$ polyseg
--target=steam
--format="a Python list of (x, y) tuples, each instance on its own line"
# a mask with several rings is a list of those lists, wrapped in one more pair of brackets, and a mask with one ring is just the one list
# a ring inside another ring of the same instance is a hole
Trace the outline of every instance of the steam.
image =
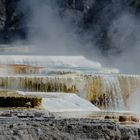
[(28, 32), (28, 36), (30, 44), (32, 44), (31, 48), (31, 52), (43, 54), (42, 53), (49, 55), (59, 55), (80, 54), (78, 50), (81, 45), (79, 40), (75, 33), (77, 29), (78, 28), (75, 28), (71, 21), (72, 20), (70, 16), (67, 17), (67, 19), (62, 18), (58, 9), (58, 6), (54, 3), (47, 1), (30, 0), (30, 2), (28, 1), (24, 1), (31, 11), (31, 15), (30, 16), (27, 20), (28, 25), (29, 29)]
[[(29, 49), (31, 53), (50, 55), (83, 55), (95, 61), (99, 61), (104, 65), (111, 67), (115, 67), (119, 68), (122, 73), (140, 73), (139, 69), (140, 69), (139, 59), (140, 47), (140, 22), (137, 16), (133, 13), (128, 10), (121, 8), (123, 7), (121, 1), (119, 6), (115, 6), (115, 1), (111, 4), (105, 3), (103, 8), (107, 11), (104, 15), (104, 10), (100, 15), (104, 22), (98, 25), (99, 29), (102, 24), (106, 24), (102, 26), (107, 26), (107, 33), (106, 35), (109, 41), (109, 45), (111, 46), (111, 49), (107, 50), (109, 52), (107, 56), (102, 55), (101, 51), (101, 47), (97, 45), (98, 39), (94, 38), (94, 34), (98, 33), (98, 29), (92, 26), (91, 27), (88, 32), (84, 33), (84, 37), (83, 35), (81, 39), (81, 32), (84, 32), (79, 25), (83, 18), (82, 12), (77, 11), (75, 10), (59, 8), (57, 4), (61, 2), (56, 0), (31, 0), (29, 1), (23, 0), (20, 4), (21, 8), (25, 11), (31, 11), (26, 13), (26, 21), (28, 28), (28, 41), (30, 45)], [(114, 13), (118, 11), (112, 20), (105, 17), (110, 17), (108, 10)], [(110, 20), (110, 23), (106, 25), (107, 21), (105, 20)], [(112, 6), (116, 8), (113, 12)], [(95, 0), (94, 2), (91, 4), (95, 4)]]
[(29, 48), (31, 53), (39, 54), (52, 55), (80, 55), (89, 56), (89, 52), (92, 51), (92, 53), (90, 53), (91, 58), (97, 61), (100, 55), (98, 54), (100, 54), (99, 50), (93, 48), (96, 48), (94, 47), (94, 43), (84, 41), (89, 37), (84, 37), (84, 39), (81, 39), (80, 36), (81, 28), (77, 25), (79, 25), (83, 17), (82, 13), (78, 11), (69, 9), (65, 9), (61, 8), (57, 5), (57, 0), (53, 1), (45, 0), (47, 1), (41, 0), (43, 1), (35, 0), (29, 0), (31, 1), (22, 0), (21, 6), (22, 5), (27, 8), (23, 10), (26, 11), (30, 8), (30, 14), (27, 14), (26, 21), (28, 28), (28, 40), (29, 44), (31, 44)]
[[(140, 22), (137, 17), (127, 12), (128, 13), (124, 13), (115, 20), (113, 22), (111, 26), (108, 34), (111, 41), (112, 48), (113, 48), (110, 52), (111, 64), (113, 64), (121, 69), (121, 71), (125, 72), (126, 73), (133, 73), (131, 74), (138, 73), (138, 74), (140, 73), (139, 68), (140, 70), (140, 65), (139, 61), (140, 57)], [(117, 48), (118, 51), (120, 51), (119, 55), (115, 55), (115, 58), (114, 55), (114, 50), (115, 52)]]

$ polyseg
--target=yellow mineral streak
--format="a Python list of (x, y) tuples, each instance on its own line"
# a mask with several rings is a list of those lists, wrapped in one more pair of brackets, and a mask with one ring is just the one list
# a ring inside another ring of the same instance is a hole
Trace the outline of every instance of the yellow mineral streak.
[(0, 65), (0, 71), (5, 72), (3, 73), (14, 74), (39, 74), (45, 69), (43, 67), (39, 67), (31, 65), (17, 64), (9, 64), (5, 65)]
[(127, 101), (130, 95), (133, 95), (140, 87), (140, 78), (139, 76), (119, 75), (90, 75), (86, 76), (84, 75), (72, 76), (68, 75), (66, 76), (62, 76), (58, 75), (60, 76), (0, 76), (0, 88), (9, 89), (13, 89), (27, 91), (49, 92), (58, 92), (73, 93), (77, 93), (78, 95), (83, 97), (89, 100), (93, 103), (102, 108), (107, 108), (111, 107), (114, 108), (126, 106), (127, 108)]

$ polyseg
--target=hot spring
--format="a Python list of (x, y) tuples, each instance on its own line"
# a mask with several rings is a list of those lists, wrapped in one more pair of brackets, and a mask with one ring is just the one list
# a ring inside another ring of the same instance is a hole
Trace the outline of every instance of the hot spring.
[[(28, 94), (33, 93), (39, 96), (49, 93), (53, 94), (57, 93), (74, 94), (88, 101), (97, 107), (101, 110), (112, 111), (132, 111), (130, 105), (131, 99), (140, 88), (140, 75), (130, 75), (120, 74), (118, 69), (112, 68), (104, 68), (100, 63), (91, 61), (81, 56), (66, 56), (68, 57), (62, 56), (27, 56), (21, 55), (23, 56), (13, 55), (0, 55), (0, 87), (2, 90), (4, 89), (21, 91), (27, 95)], [(70, 102), (74, 101), (74, 95)], [(64, 97), (63, 100), (67, 100)], [(82, 105), (82, 100), (80, 100), (80, 101)]]

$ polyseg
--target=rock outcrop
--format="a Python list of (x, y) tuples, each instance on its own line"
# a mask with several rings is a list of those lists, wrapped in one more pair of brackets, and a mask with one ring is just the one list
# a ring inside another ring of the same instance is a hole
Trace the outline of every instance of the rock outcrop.
[(3, 43), (8, 43), (8, 42), (13, 40), (22, 38), (23, 39), (25, 38), (26, 34), (24, 18), (25, 18), (24, 15), (24, 11), (23, 13), (21, 6), (20, 8), (19, 2), (22, 0), (12, 0), (14, 1), (6, 0), (0, 0), (0, 8), (1, 6), (0, 11), (0, 42)]
[[(11, 139), (18, 140), (20, 139), (25, 140), (42, 140), (46, 139), (53, 140), (59, 140), (63, 139), (72, 140), (86, 140), (84, 139), (91, 140), (97, 140), (104, 139), (102, 140), (113, 139), (119, 140), (122, 139), (136, 139), (136, 140), (140, 139), (140, 128), (129, 125), (122, 125), (116, 124), (110, 121), (85, 119), (59, 119), (52, 117), (52, 115), (47, 113), (45, 114), (40, 111), (34, 112), (36, 111), (9, 111), (9, 115), (8, 113), (8, 112), (2, 115), (4, 116), (0, 118), (0, 139), (9, 140), (13, 140)], [(7, 114), (8, 115), (5, 119), (4, 117)]]
[(42, 140), (46, 139), (53, 140), (59, 140), (63, 139), (72, 140), (86, 140), (84, 139), (91, 140), (101, 140), (99, 139), (105, 140), (109, 139), (113, 140), (114, 139), (118, 140), (123, 139), (132, 139), (139, 140), (140, 138), (140, 129), (137, 125), (137, 127), (130, 125), (122, 125), (106, 120), (81, 119), (59, 119), (54, 117), (53, 114), (46, 112), (45, 113), (40, 110), (41, 111), (33, 110), (23, 110), (25, 111), (18, 110), (8, 111), (4, 110), (0, 112), (0, 139), (9, 140), (13, 140), (11, 139), (18, 140), (20, 139), (25, 140)]

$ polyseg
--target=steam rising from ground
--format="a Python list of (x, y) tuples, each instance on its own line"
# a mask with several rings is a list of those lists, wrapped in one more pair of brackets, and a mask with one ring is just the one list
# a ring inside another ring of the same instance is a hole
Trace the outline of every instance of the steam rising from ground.
[(93, 43), (89, 42), (89, 43), (83, 41), (79, 36), (80, 29), (77, 25), (78, 19), (82, 18), (82, 16), (80, 12), (75, 10), (65, 10), (65, 12), (62, 11), (65, 9), (60, 9), (56, 3), (55, 4), (56, 0), (51, 2), (48, 0), (47, 1), (31, 0), (29, 1), (23, 0), (21, 5), (25, 5), (24, 7), (31, 9), (31, 15), (29, 15), (27, 19), (27, 23), (29, 28), (28, 32), (28, 36), (30, 44), (32, 44), (30, 47), (30, 51), (33, 53), (49, 55), (82, 55), (87, 56), (89, 55), (89, 51), (92, 51), (92, 55), (91, 58), (94, 58), (95, 62), (99, 56), (99, 51), (94, 47)]
[[(120, 68), (122, 72), (123, 71), (129, 73), (140, 73), (139, 69), (140, 67), (139, 59), (140, 53), (140, 22), (137, 17), (129, 13), (124, 13), (115, 20), (110, 27), (109, 36), (111, 40), (113, 48), (116, 48), (120, 50), (121, 52), (121, 54), (120, 55), (116, 55), (115, 57), (111, 55), (111, 63), (114, 62), (114, 66), (116, 66)], [(113, 51), (112, 49), (111, 51)]]
[(42, 53), (52, 55), (71, 55), (69, 54), (77, 55), (81, 53), (80, 49), (79, 49), (82, 44), (78, 38), (77, 34), (76, 36), (76, 30), (79, 28), (77, 28), (72, 24), (72, 20), (70, 16), (66, 18), (65, 19), (61, 17), (57, 5), (54, 5), (48, 1), (46, 3), (45, 1), (31, 0), (30, 3), (28, 1), (27, 3), (31, 10), (32, 15), (31, 16), (28, 23), (30, 28), (29, 29), (28, 36), (29, 34), (29, 40), (32, 45), (31, 50), (33, 52), (38, 53)]
[[(107, 33), (107, 37), (110, 41), (111, 45), (113, 49), (109, 50), (108, 56), (104, 57), (97, 48), (100, 48), (95, 45), (97, 40), (92, 36), (95, 36), (87, 32), (82, 40), (79, 35), (80, 29), (73, 21), (78, 21), (77, 18), (82, 18), (80, 12), (74, 10), (70, 10), (63, 12), (61, 10), (61, 17), (60, 14), (60, 8), (58, 11), (58, 6), (56, 5), (56, 1), (42, 0), (41, 1), (37, 0), (31, 0), (29, 1), (23, 0), (21, 5), (26, 9), (23, 10), (27, 11), (29, 7), (31, 11), (31, 15), (27, 15), (28, 33), (29, 41), (31, 45), (30, 48), (31, 53), (43, 54), (48, 55), (83, 55), (95, 61), (98, 61), (107, 66), (113, 66), (119, 68), (121, 72), (126, 73), (140, 73), (139, 70), (140, 66), (139, 61), (140, 45), (140, 26), (138, 18), (135, 14), (130, 13), (128, 9), (118, 13), (120, 13), (114, 20), (110, 22)], [(108, 15), (104, 15), (104, 12), (99, 16), (108, 17)], [(92, 33), (96, 32), (96, 27), (93, 30), (91, 26)], [(109, 5), (105, 5), (111, 10), (113, 8)], [(87, 41), (91, 36), (92, 40)], [(64, 15), (67, 14), (67, 16)], [(110, 13), (105, 13), (108, 14)]]

